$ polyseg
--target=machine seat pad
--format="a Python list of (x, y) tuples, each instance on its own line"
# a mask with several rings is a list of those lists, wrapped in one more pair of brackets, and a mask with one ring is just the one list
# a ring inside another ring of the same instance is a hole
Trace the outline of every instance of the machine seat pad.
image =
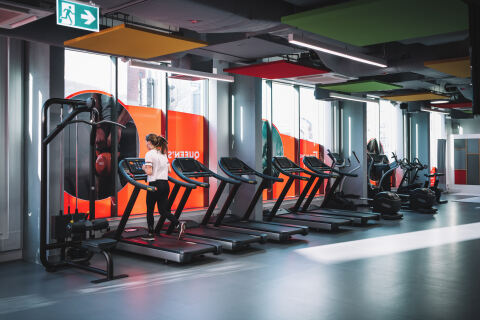
[(106, 251), (114, 248), (117, 242), (117, 240), (109, 238), (97, 238), (95, 239), (90, 239), (82, 241), (81, 246), (89, 250), (94, 252), (99, 253), (102, 251)]

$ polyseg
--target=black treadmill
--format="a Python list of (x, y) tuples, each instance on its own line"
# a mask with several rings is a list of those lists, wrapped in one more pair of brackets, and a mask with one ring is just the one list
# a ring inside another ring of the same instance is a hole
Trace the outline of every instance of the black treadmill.
[[(180, 240), (173, 236), (155, 233), (155, 240), (151, 241), (143, 240), (141, 237), (147, 234), (148, 230), (142, 227), (126, 227), (126, 225), (140, 190), (145, 190), (148, 192), (154, 191), (156, 188), (138, 182), (138, 180), (146, 180), (147, 176), (143, 170), (144, 159), (138, 158), (126, 158), (119, 163), (119, 171), (122, 177), (135, 187), (123, 214), (122, 218), (116, 230), (107, 236), (115, 238), (118, 242), (116, 248), (120, 250), (153, 257), (180, 263), (187, 263), (196, 257), (208, 253), (219, 254), (222, 250), (221, 246), (217, 243), (187, 238)], [(181, 186), (187, 188), (195, 188), (195, 186), (177, 180), (169, 177), (169, 181), (175, 184), (174, 190), (178, 190)], [(169, 205), (173, 203), (176, 193), (172, 192), (169, 198)], [(161, 229), (161, 225), (165, 220), (159, 219), (155, 230)]]
[[(302, 159), (305, 165), (311, 172), (324, 176), (311, 175), (301, 195), (298, 199), (292, 210), (296, 211), (307, 212), (311, 214), (318, 214), (341, 218), (351, 219), (355, 224), (366, 225), (371, 220), (380, 220), (380, 216), (379, 214), (332, 208), (328, 208), (327, 205), (330, 199), (334, 196), (334, 192), (346, 177), (355, 177), (358, 175), (351, 173), (347, 173), (341, 172), (329, 166), (315, 156), (306, 156)], [(323, 184), (325, 180), (330, 178), (335, 178), (333, 185), (331, 185), (324, 198), (322, 204), (318, 207), (312, 208), (311, 203), (320, 188)], [(301, 209), (300, 207), (307, 193), (315, 181), (317, 180), (308, 197)]]
[(310, 178), (301, 175), (301, 173), (307, 174), (309, 176), (324, 176), (305, 170), (286, 157), (273, 157), (273, 164), (276, 170), (284, 175), (288, 176), (287, 182), (272, 209), (264, 211), (264, 219), (268, 221), (272, 221), (288, 223), (296, 225), (303, 225), (312, 228), (333, 231), (339, 230), (338, 229), (343, 226), (347, 226), (352, 224), (352, 219), (342, 218), (337, 218), (330, 216), (326, 216), (315, 214), (303, 213), (289, 209), (283, 209), (279, 210), (281, 204), (290, 188), (295, 180), (302, 180), (306, 181)]
[[(224, 177), (213, 172), (201, 163), (193, 158), (175, 158), (172, 163), (172, 167), (176, 174), (182, 179), (191, 184), (205, 188), (209, 188), (209, 183), (195, 180), (191, 178), (207, 178), (211, 177), (215, 178), (221, 182), (205, 214), (201, 223), (193, 226), (189, 223), (185, 232), (189, 237), (212, 240), (220, 243), (224, 250), (234, 251), (246, 248), (253, 243), (262, 243), (266, 242), (267, 236), (265, 233), (251, 230), (247, 231), (233, 230), (220, 226), (215, 226), (209, 225), (210, 219), (223, 191), (228, 184), (235, 186), (240, 185), (239, 181)], [(227, 200), (223, 205), (221, 211), (228, 210), (231, 200)], [(167, 234), (171, 234), (174, 229), (172, 225), (167, 229)], [(176, 210), (175, 215), (178, 219), (181, 214), (181, 210)], [(184, 197), (188, 197), (190, 193), (188, 189), (185, 190)]]
[[(251, 168), (238, 158), (234, 157), (224, 157), (219, 160), (219, 167), (230, 177), (236, 180), (249, 184), (256, 184), (255, 175), (263, 179), (256, 191), (247, 209), (241, 218), (236, 216), (225, 217), (227, 210), (220, 212), (214, 222), (214, 226), (225, 226), (237, 230), (253, 230), (266, 233), (269, 240), (285, 241), (290, 239), (292, 235), (299, 234), (308, 235), (308, 226), (299, 226), (288, 224), (284, 224), (269, 222), (250, 221), (250, 217), (256, 204), (260, 198), (264, 189), (268, 188), (271, 182), (282, 182), (283, 179), (266, 175), (256, 171)], [(228, 197), (232, 200), (239, 189), (240, 184), (233, 186)]]

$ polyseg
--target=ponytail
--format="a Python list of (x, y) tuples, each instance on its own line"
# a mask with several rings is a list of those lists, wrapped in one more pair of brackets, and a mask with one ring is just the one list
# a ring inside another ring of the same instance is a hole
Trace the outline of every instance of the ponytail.
[(167, 154), (168, 150), (168, 143), (166, 139), (162, 136), (151, 133), (146, 136), (146, 141), (152, 142), (151, 143), (152, 145), (163, 154)]

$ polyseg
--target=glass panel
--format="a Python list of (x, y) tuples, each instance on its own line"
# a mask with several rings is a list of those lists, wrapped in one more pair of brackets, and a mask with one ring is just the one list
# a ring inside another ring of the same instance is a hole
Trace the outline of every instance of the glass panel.
[(445, 115), (438, 113), (430, 113), (430, 168), (437, 167), (438, 165), (437, 161), (438, 161), (437, 151), (438, 145), (438, 139), (445, 139), (446, 135), (445, 130)]
[[(205, 114), (207, 99), (206, 90), (208, 86), (208, 80), (201, 80), (193, 81), (168, 78), (168, 94), (169, 98), (168, 121), (169, 159), (171, 161), (178, 157), (191, 157), (205, 164), (208, 142), (207, 122), (205, 118)], [(196, 208), (208, 206), (208, 197), (204, 188), (196, 188), (191, 194), (185, 208)], [(180, 197), (177, 197), (174, 207), (178, 204)], [(173, 171), (171, 176), (177, 178)]]
[(397, 141), (399, 132), (398, 123), (398, 115), (397, 110), (398, 108), (388, 101), (382, 100), (380, 102), (380, 111), (379, 134), (380, 142), (382, 143), (385, 154), (389, 156), (394, 152), (397, 153)]
[[(66, 49), (65, 54), (65, 69), (64, 80), (66, 97), (83, 100), (91, 97), (95, 99), (100, 113), (100, 119), (109, 120), (113, 118), (112, 111), (115, 102), (112, 95), (115, 82), (115, 69), (110, 57), (102, 55), (71, 50)], [(90, 170), (89, 159), (90, 144), (89, 142), (91, 127), (84, 124), (77, 124), (66, 127), (62, 133), (64, 143), (63, 147), (64, 195), (64, 212), (73, 213), (77, 207), (79, 212), (89, 213), (89, 191), (90, 181), (89, 174)], [(112, 187), (114, 175), (117, 180), (117, 191), (123, 188), (117, 173), (111, 172), (111, 136), (112, 131), (110, 125), (103, 125), (97, 131), (95, 146), (97, 157), (95, 167), (96, 200), (95, 205), (95, 218), (112, 217), (113, 209), (112, 204), (115, 191)], [(129, 114), (122, 105), (117, 105), (117, 115), (128, 128), (119, 132), (119, 146), (120, 158), (135, 155), (137, 151), (136, 129)], [(83, 113), (76, 117), (80, 120), (89, 120), (89, 114)], [(64, 118), (69, 110), (64, 109)]]
[[(298, 112), (298, 92), (292, 85), (288, 85), (277, 83), (272, 83), (272, 125), (272, 156), (285, 156), (296, 162), (296, 155), (298, 154), (297, 145), (298, 120), (297, 116)], [(275, 183), (273, 187), (273, 198), (277, 199), (287, 179), (282, 183)], [(292, 186), (287, 194), (287, 197), (298, 195), (298, 188)]]
[[(119, 59), (118, 64), (119, 75), (118, 78), (119, 100), (124, 104), (137, 127), (138, 157), (144, 157), (148, 150), (146, 146), (145, 139), (148, 134), (152, 133), (165, 136), (166, 124), (165, 109), (166, 111), (166, 73), (161, 71), (150, 69), (130, 67), (128, 63)], [(119, 215), (123, 214), (134, 187), (128, 183), (125, 188), (118, 193), (118, 199)], [(146, 192), (140, 192), (131, 214), (144, 214), (146, 211)]]
[[(325, 104), (330, 104), (323, 101), (316, 100), (314, 96), (314, 89), (302, 87), (300, 89), (300, 163), (302, 167), (305, 167), (303, 163), (303, 156), (314, 156), (324, 160), (324, 156), (325, 128), (324, 124), (325, 120), (325, 112), (326, 108)], [(302, 180), (300, 183), (300, 190), (303, 190), (307, 182)], [(321, 192), (323, 192), (323, 188), (320, 188)]]
[(371, 140), (372, 139), (379, 139), (379, 105), (378, 103), (371, 102), (367, 102), (367, 142)]

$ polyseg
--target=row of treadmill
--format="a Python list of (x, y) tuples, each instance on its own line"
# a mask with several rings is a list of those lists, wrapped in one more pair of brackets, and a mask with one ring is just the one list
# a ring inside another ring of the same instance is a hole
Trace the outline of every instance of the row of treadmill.
[[(226, 176), (220, 175), (210, 170), (200, 162), (192, 158), (175, 158), (172, 163), (172, 168), (181, 180), (169, 177), (169, 181), (173, 184), (168, 200), (171, 208), (177, 197), (181, 197), (173, 215), (179, 218), (192, 191), (197, 188), (209, 188), (209, 177), (218, 180), (218, 187), (200, 223), (188, 221), (184, 237), (179, 240), (172, 225), (167, 223), (161, 215), (155, 226), (155, 240), (149, 241), (141, 239), (147, 232), (147, 228), (126, 226), (140, 191), (145, 190), (149, 192), (153, 191), (152, 187), (143, 183), (146, 179), (146, 175), (142, 168), (145, 159), (137, 158), (128, 158), (121, 161), (119, 167), (120, 175), (135, 187), (133, 191), (118, 227), (110, 236), (118, 240), (117, 249), (179, 263), (187, 263), (199, 256), (210, 253), (219, 254), (224, 251), (236, 251), (244, 249), (255, 243), (264, 243), (268, 240), (282, 242), (288, 241), (295, 235), (306, 236), (310, 229), (334, 231), (345, 226), (358, 225), (368, 225), (370, 220), (380, 220), (380, 215), (375, 213), (327, 208), (330, 199), (334, 197), (335, 191), (345, 178), (357, 175), (350, 173), (343, 173), (326, 164), (317, 157), (305, 157), (303, 161), (307, 169), (302, 168), (286, 157), (273, 157), (273, 168), (288, 178), (278, 198), (271, 209), (264, 210), (263, 221), (252, 220), (252, 213), (264, 190), (276, 183), (285, 181), (278, 176), (270, 176), (254, 170), (241, 160), (234, 157), (224, 157), (219, 160), (219, 166)], [(257, 176), (261, 180), (246, 210), (241, 214), (227, 215), (230, 206), (243, 184), (257, 185)], [(281, 208), (281, 205), (294, 182), (299, 180), (307, 182), (294, 206), (290, 208)], [(314, 206), (312, 202), (322, 185), (334, 177), (334, 183), (329, 187), (321, 206)], [(227, 186), (230, 190), (226, 199), (214, 216), (214, 211)]]

